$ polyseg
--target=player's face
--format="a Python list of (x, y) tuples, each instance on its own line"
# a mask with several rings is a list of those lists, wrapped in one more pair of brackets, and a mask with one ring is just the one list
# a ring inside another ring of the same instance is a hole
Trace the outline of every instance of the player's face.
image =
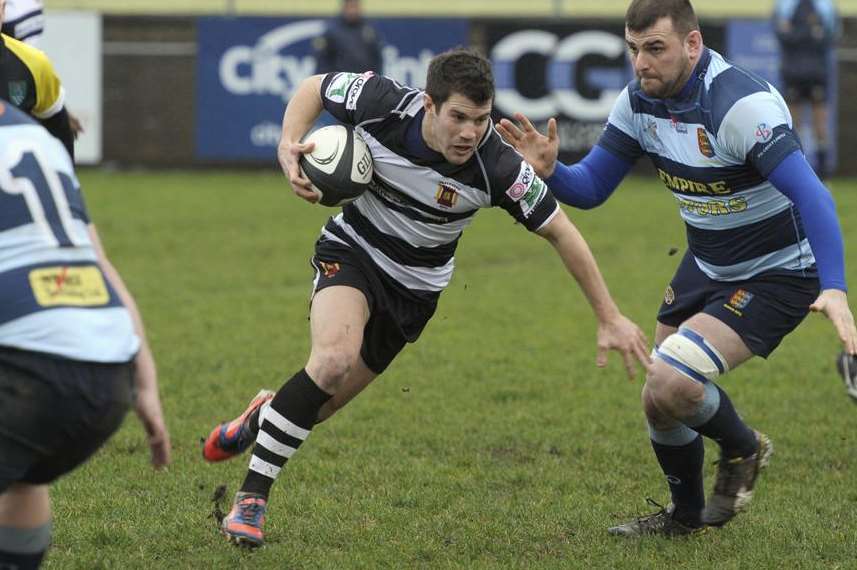
[(489, 126), (492, 102), (477, 104), (461, 94), (453, 93), (439, 108), (427, 96), (426, 105), (426, 113), (428, 132), (427, 142), (431, 148), (441, 153), (448, 162), (456, 165), (465, 163), (473, 154)]
[(695, 30), (683, 37), (673, 29), (672, 20), (668, 17), (662, 17), (653, 26), (641, 32), (635, 32), (626, 28), (625, 36), (629, 51), (629, 56), (636, 75), (640, 81), (643, 92), (650, 97), (661, 98), (668, 98), (677, 94), (682, 88), (690, 76), (702, 46), (700, 32)]

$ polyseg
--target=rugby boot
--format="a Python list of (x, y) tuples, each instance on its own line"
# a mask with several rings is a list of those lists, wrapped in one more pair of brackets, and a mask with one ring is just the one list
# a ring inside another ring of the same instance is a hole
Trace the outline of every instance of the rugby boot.
[(245, 546), (253, 548), (264, 545), (264, 535), (262, 528), (264, 524), (267, 500), (264, 496), (259, 494), (238, 492), (232, 508), (227, 516), (223, 518), (221, 525), (221, 531), (229, 541), (239, 546)]
[[(258, 414), (253, 414), (274, 397), (275, 392), (268, 390), (261, 390), (251, 401), (246, 410), (234, 420), (221, 423), (212, 430), (204, 443), (202, 453), (205, 460), (209, 462), (217, 462), (229, 459), (242, 453), (255, 442), (259, 427)], [(251, 422), (257, 424), (251, 426)]]
[(608, 528), (608, 533), (615, 536), (630, 537), (655, 536), (662, 536), (671, 538), (699, 534), (705, 531), (704, 525), (690, 525), (674, 518), (675, 507), (670, 503), (666, 508), (648, 497), (646, 502), (661, 510), (657, 512), (620, 525)]
[(751, 501), (755, 484), (759, 474), (768, 464), (773, 451), (772, 441), (766, 435), (759, 432), (755, 432), (759, 445), (758, 450), (750, 456), (729, 459), (723, 458), (717, 461), (717, 471), (713, 494), (709, 498), (702, 513), (702, 522), (707, 525), (714, 526), (721, 526), (725, 524), (746, 508)]

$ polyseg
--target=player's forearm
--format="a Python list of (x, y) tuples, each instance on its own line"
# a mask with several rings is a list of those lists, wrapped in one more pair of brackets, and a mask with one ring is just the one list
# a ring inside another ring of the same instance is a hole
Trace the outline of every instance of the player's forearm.
[(320, 90), (323, 76), (315, 75), (302, 81), (297, 91), (286, 107), (283, 119), (281, 142), (298, 142), (310, 129), (323, 110)]
[(621, 313), (611, 296), (593, 255), (588, 245), (578, 230), (562, 212), (548, 225), (555, 226), (548, 232), (542, 234), (556, 250), (570, 274), (574, 277), (588, 301), (599, 322), (609, 322)]
[(595, 146), (579, 163), (568, 166), (557, 162), (554, 172), (545, 181), (557, 200), (581, 209), (588, 209), (596, 207), (606, 201), (632, 167), (631, 164), (615, 156), (608, 151), (599, 146)]

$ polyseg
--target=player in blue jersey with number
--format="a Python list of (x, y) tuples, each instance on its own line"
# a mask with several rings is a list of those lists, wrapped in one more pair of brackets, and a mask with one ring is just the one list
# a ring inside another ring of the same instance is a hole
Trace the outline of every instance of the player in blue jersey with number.
[(106, 258), (95, 229), (89, 219), (70, 158), (60, 142), (22, 112), (0, 98), (0, 568), (37, 569), (51, 541), (51, 519), (48, 484), (88, 459), (115, 432), (132, 403), (148, 434), (153, 463), (157, 468), (170, 462), (170, 444), (159, 400), (155, 367), (133, 299), (115, 269)]
[[(633, 0), (626, 13), (626, 39), (636, 79), (619, 95), (600, 141), (581, 162), (572, 166), (557, 164), (558, 140), (555, 120), (549, 121), (547, 137), (537, 132), (524, 116), (518, 115), (519, 126), (505, 119), (497, 128), (537, 170), (559, 200), (576, 207), (593, 208), (607, 199), (640, 156), (649, 155), (666, 187), (675, 194), (687, 230), (688, 250), (671, 282), (657, 317), (655, 361), (641, 395), (652, 446), (669, 484), (673, 504), (655, 514), (609, 529), (614, 535), (684, 535), (727, 523), (750, 501), (757, 476), (772, 454), (771, 439), (748, 426), (738, 415), (726, 394), (714, 380), (754, 356), (767, 357), (810, 311), (822, 312), (831, 320), (847, 353), (857, 354), (857, 333), (846, 295), (843, 244), (833, 200), (804, 157), (784, 100), (770, 84), (727, 62), (722, 56), (704, 46), (692, 5), (687, 0)], [(704, 447), (701, 435), (716, 440), (722, 449), (713, 492), (705, 502), (702, 476)]]

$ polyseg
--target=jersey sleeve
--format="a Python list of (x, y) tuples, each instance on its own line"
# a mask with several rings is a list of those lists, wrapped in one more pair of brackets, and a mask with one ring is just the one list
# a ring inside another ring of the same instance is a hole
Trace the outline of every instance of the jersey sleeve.
[(767, 177), (783, 160), (793, 152), (801, 149), (800, 143), (791, 126), (791, 119), (784, 102), (772, 92), (765, 91), (752, 94), (736, 102), (724, 117), (718, 132), (718, 141), (735, 160), (752, 164), (763, 177)]
[(633, 164), (644, 152), (636, 137), (629, 91), (627, 86), (618, 97), (611, 111), (603, 132), (596, 144), (602, 147), (618, 157)]
[(322, 80), (321, 91), (322, 101), (325, 109), (341, 122), (352, 125), (357, 125), (367, 120), (382, 117), (396, 108), (406, 94), (413, 91), (400, 85), (392, 79), (368, 71), (363, 74), (343, 72), (335, 72), (326, 74)]
[(46, 54), (39, 50), (20, 41), (9, 38), (4, 38), (4, 42), (7, 48), (13, 51), (27, 67), (32, 75), (35, 86), (36, 100), (31, 112), (34, 117), (44, 120), (52, 117), (63, 109), (65, 102), (65, 93), (59, 78)]
[(494, 168), (494, 174), (492, 182), (492, 190), (494, 202), (505, 210), (530, 231), (537, 231), (551, 221), (559, 210), (559, 205), (543, 180), (537, 176), (532, 166), (512, 149), (507, 147), (502, 150)]

